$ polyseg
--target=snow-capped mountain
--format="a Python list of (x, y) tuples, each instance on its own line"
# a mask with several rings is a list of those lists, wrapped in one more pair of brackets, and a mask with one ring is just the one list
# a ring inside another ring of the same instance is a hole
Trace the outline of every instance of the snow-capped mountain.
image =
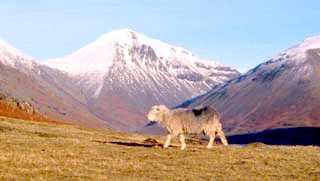
[(185, 49), (179, 47), (175, 47), (163, 42), (148, 37), (128, 29), (124, 29), (105, 34), (92, 43), (65, 57), (56, 59), (51, 59), (46, 63), (51, 67), (56, 68), (66, 72), (73, 78), (73, 82), (78, 86), (86, 97), (89, 109), (96, 116), (106, 121), (110, 127), (126, 130), (137, 128), (145, 124), (145, 115), (151, 105), (158, 104), (165, 104), (169, 106), (173, 106), (183, 101), (208, 90), (214, 86), (224, 82), (240, 74), (235, 70), (212, 61), (201, 60)]
[(19, 69), (28, 70), (32, 69), (35, 63), (30, 60), (19, 51), (7, 43), (2, 40), (0, 40), (0, 63), (4, 65), (9, 66), (13, 68)]
[(307, 39), (300, 44), (288, 49), (266, 62), (259, 65), (245, 74), (214, 88), (207, 93), (185, 102), (182, 106), (193, 106), (201, 104), (214, 105), (222, 114), (223, 122), (226, 128), (229, 133), (238, 133), (251, 132), (264, 129), (282, 127), (311, 126), (320, 126), (320, 36)]
[(59, 71), (40, 64), (28, 57), (24, 55), (7, 43), (0, 41), (0, 93), (8, 97), (14, 97), (20, 100), (28, 102), (38, 110), (43, 115), (67, 122), (76, 123), (88, 126), (103, 126), (104, 124), (102, 120), (90, 114), (85, 104), (84, 97), (76, 86), (72, 82), (68, 75)]

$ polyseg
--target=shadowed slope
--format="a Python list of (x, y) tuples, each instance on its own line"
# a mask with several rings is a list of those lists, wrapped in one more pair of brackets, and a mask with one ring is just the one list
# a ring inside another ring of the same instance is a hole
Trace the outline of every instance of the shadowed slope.
[(228, 141), (232, 144), (246, 144), (258, 142), (271, 145), (313, 145), (320, 146), (320, 127), (301, 127), (297, 128), (283, 128), (261, 131), (261, 132), (238, 135), (229, 136)]

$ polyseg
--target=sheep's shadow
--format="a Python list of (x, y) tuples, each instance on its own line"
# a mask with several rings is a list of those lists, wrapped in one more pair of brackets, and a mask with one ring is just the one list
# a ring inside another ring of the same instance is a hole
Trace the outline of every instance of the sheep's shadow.
[[(163, 144), (160, 143), (156, 141), (152, 140), (146, 140), (142, 142), (144, 143), (132, 142), (116, 141), (107, 141), (93, 140), (93, 142), (104, 144), (112, 144), (124, 146), (133, 147), (143, 147), (147, 148), (156, 147), (163, 147)], [(177, 147), (172, 145), (171, 145), (168, 147)]]
[(148, 147), (146, 148), (151, 147), (159, 147), (162, 145), (160, 144), (155, 144), (157, 145), (153, 144), (138, 143), (134, 142), (126, 142), (116, 141), (112, 141), (107, 143), (112, 144), (113, 144), (125, 146), (134, 147)]

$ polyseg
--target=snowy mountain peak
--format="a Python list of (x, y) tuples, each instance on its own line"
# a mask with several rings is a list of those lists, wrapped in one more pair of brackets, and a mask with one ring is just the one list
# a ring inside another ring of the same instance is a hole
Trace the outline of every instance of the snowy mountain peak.
[(315, 37), (311, 37), (307, 38), (302, 42), (301, 43), (296, 45), (291, 48), (287, 49), (287, 50), (280, 54), (281, 55), (285, 54), (291, 57), (292, 60), (304, 60), (305, 56), (306, 58), (306, 53), (309, 51), (307, 50), (316, 49), (320, 48), (320, 36), (313, 36)]
[(300, 64), (306, 61), (307, 60), (307, 56), (309, 51), (315, 49), (320, 49), (320, 36), (313, 36), (315, 37), (310, 37), (305, 39), (305, 40), (298, 44), (290, 48), (285, 50), (278, 54), (266, 63), (268, 66), (269, 67), (280, 66), (284, 63), (289, 63)]
[(181, 47), (176, 47), (156, 39), (151, 38), (147, 36), (137, 32), (130, 29), (119, 29), (121, 30), (116, 30), (105, 34), (100, 37), (97, 41), (98, 42), (104, 43), (108, 43), (112, 42), (119, 45), (126, 46), (148, 45), (149, 46), (153, 48), (155, 52), (158, 57), (167, 57), (171, 55), (172, 54), (180, 53), (190, 55), (192, 55), (192, 53), (185, 49)]
[(312, 49), (320, 48), (320, 36), (316, 36), (312, 37), (305, 39), (302, 43), (298, 45), (298, 48), (305, 50)]
[(97, 41), (110, 42), (110, 41), (119, 42), (127, 43), (129, 44), (133, 42), (131, 41), (138, 38), (138, 36), (142, 36), (142, 34), (140, 34), (130, 29), (121, 29), (117, 30), (103, 34)]
[(195, 64), (197, 63), (212, 66), (221, 66), (221, 65), (212, 61), (204, 61), (197, 58), (184, 48), (172, 46), (159, 40), (153, 39), (129, 29), (121, 29), (103, 35), (95, 41), (68, 56), (57, 59), (52, 59), (47, 62), (49, 66), (63, 70), (72, 74), (81, 74), (91, 72), (107, 73), (114, 62), (115, 57), (120, 57), (125, 64), (132, 65), (133, 60), (138, 60), (137, 64), (147, 64), (143, 59), (155, 59), (162, 64), (177, 64), (186, 66), (192, 69), (197, 69)]
[(2, 40), (0, 40), (0, 63), (15, 68), (25, 68), (32, 69), (35, 63), (34, 62), (30, 60), (30, 58), (24, 55), (18, 50), (12, 46), (8, 43)]
[[(151, 92), (154, 93), (160, 90), (170, 91), (169, 86), (175, 86), (173, 90), (182, 89), (185, 93), (189, 91), (188, 95), (193, 96), (207, 90), (211, 87), (228, 80), (231, 78), (239, 75), (238, 71), (211, 61), (202, 60), (194, 56), (188, 51), (183, 48), (173, 46), (159, 40), (153, 39), (129, 29), (121, 29), (103, 35), (95, 41), (84, 47), (72, 54), (62, 58), (49, 60), (47, 65), (67, 72), (75, 78), (88, 93), (88, 97), (96, 98), (103, 93), (103, 89), (107, 89), (107, 87), (113, 85), (116, 87), (121, 85), (134, 92), (133, 87), (140, 85), (145, 87), (135, 90), (139, 92), (144, 89), (149, 90), (153, 87)], [(181, 96), (181, 93), (176, 93), (177, 97)]]
[(2, 40), (0, 40), (0, 54), (5, 54), (18, 55), (22, 55), (19, 51), (12, 46), (6, 42)]

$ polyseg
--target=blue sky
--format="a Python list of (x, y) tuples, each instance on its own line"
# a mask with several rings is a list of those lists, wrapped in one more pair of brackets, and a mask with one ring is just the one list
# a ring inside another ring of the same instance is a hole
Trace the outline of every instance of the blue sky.
[(26, 54), (41, 60), (56, 57), (60, 57), (70, 53), (96, 39), (102, 34), (117, 29), (130, 28), (136, 31), (172, 44), (185, 47), (201, 58), (212, 59), (233, 67), (243, 72), (268, 59), (282, 50), (288, 48), (310, 36), (320, 35), (320, 0), (267, 0), (200, 0), (196, 1), (190, 0), (100, 0), (54, 0), (50, 1), (32, 0), (25, 1), (11, 0), (1, 0), (0, 5), (0, 38), (8, 42)]

